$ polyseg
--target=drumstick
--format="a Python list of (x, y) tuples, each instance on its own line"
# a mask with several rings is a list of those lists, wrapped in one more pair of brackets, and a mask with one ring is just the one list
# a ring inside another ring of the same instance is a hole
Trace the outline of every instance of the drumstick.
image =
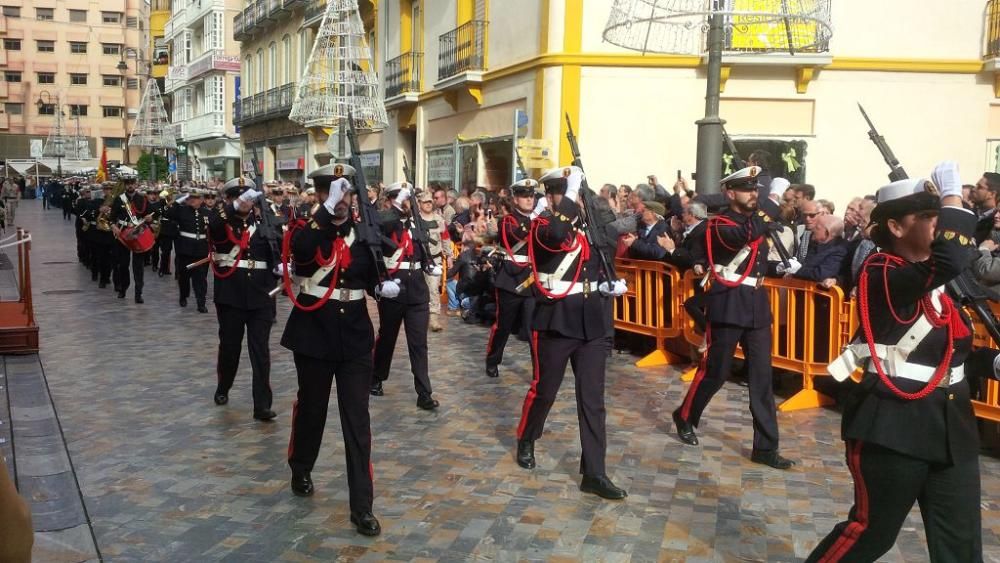
[(190, 270), (201, 266), (208, 263), (212, 260), (212, 256), (207, 256), (199, 260), (191, 263), (187, 265), (186, 269)]

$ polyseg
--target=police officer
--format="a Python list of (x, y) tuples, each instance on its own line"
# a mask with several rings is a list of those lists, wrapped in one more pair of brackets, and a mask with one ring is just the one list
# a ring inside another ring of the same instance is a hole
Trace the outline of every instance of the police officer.
[(250, 178), (238, 177), (226, 183), (223, 189), (237, 198), (210, 217), (209, 232), (213, 250), (214, 299), (219, 325), (219, 346), (217, 369), (217, 387), (213, 398), (217, 405), (225, 405), (236, 376), (243, 347), (243, 336), (245, 331), (252, 372), (253, 418), (267, 422), (277, 416), (272, 409), (272, 392), (270, 386), (270, 363), (269, 340), (273, 317), (271, 291), (274, 287), (274, 278), (271, 272), (278, 260), (271, 255), (270, 245), (257, 230), (258, 225), (254, 202), (261, 193), (245, 188), (254, 184)]
[(496, 303), (496, 318), (491, 330), (486, 352), (486, 374), (490, 377), (498, 377), (506, 343), (518, 320), (530, 330), (535, 301), (532, 289), (533, 279), (528, 247), (530, 236), (533, 210), (536, 204), (535, 195), (538, 182), (532, 179), (525, 179), (511, 186), (513, 210), (500, 221), (498, 237), (503, 260), (495, 275)]
[(203, 208), (203, 194), (201, 189), (192, 188), (184, 202), (168, 211), (168, 217), (177, 223), (179, 235), (175, 242), (177, 258), (176, 265), (180, 295), (179, 304), (185, 308), (193, 286), (198, 313), (207, 313), (206, 301), (207, 295), (207, 275), (209, 266), (207, 262), (188, 270), (188, 265), (206, 258), (208, 253), (207, 231), (210, 213)]
[[(536, 218), (535, 235), (531, 240), (538, 277), (534, 285), (540, 295), (535, 309), (532, 338), (536, 354), (532, 382), (522, 408), (522, 415), (517, 431), (517, 463), (528, 470), (535, 467), (534, 444), (542, 435), (545, 421), (555, 399), (568, 363), (572, 365), (576, 386), (576, 397), (582, 449), (580, 472), (583, 476), (580, 490), (614, 500), (626, 498), (626, 491), (614, 485), (607, 475), (605, 466), (606, 440), (604, 392), (606, 358), (610, 351), (613, 334), (611, 297), (626, 292), (625, 281), (602, 279), (601, 264), (598, 249), (591, 249), (582, 228), (581, 208), (577, 202), (584, 178), (582, 170), (575, 166), (550, 170), (541, 179), (547, 195), (535, 208)], [(552, 212), (542, 213), (549, 206)]]
[[(293, 414), (288, 460), (292, 472), (291, 489), (295, 495), (309, 496), (315, 493), (311, 473), (318, 456), (325, 425), (333, 378), (336, 379), (338, 408), (344, 440), (350, 505), (350, 518), (359, 533), (373, 537), (381, 532), (380, 524), (373, 514), (374, 491), (371, 470), (371, 431), (368, 405), (373, 363), (374, 332), (364, 295), (372, 292), (377, 282), (375, 264), (369, 248), (361, 242), (355, 222), (352, 218), (350, 184), (344, 177), (354, 175), (353, 167), (342, 164), (331, 164), (312, 172), (319, 204), (305, 226), (294, 230), (291, 241), (295, 274), (300, 283), (281, 341), (283, 346), (293, 351), (298, 380), (298, 392)], [(399, 286), (387, 280), (378, 289), (384, 298), (398, 295)], [(321, 264), (317, 256), (325, 257)]]
[(794, 463), (778, 453), (778, 427), (772, 387), (771, 348), (772, 319), (768, 292), (761, 286), (767, 267), (768, 231), (781, 229), (777, 219), (777, 206), (770, 197), (758, 202), (758, 175), (762, 169), (752, 166), (738, 171), (721, 180), (730, 207), (709, 222), (708, 228), (711, 238), (710, 256), (715, 262), (709, 264), (711, 285), (704, 298), (708, 325), (706, 331), (707, 359), (699, 368), (682, 404), (672, 415), (680, 439), (686, 444), (697, 445), (698, 441), (694, 428), (700, 423), (702, 413), (715, 393), (720, 389), (730, 373), (736, 345), (741, 344), (747, 365), (751, 412), (753, 417), (754, 439), (751, 460), (779, 469), (789, 469)]
[(883, 250), (867, 259), (859, 279), (858, 299), (861, 327), (853, 343), (831, 367), (833, 377), (845, 381), (856, 367), (863, 370), (859, 383), (851, 386), (843, 406), (842, 438), (846, 441), (846, 461), (855, 485), (855, 504), (848, 516), (814, 550), (807, 561), (876, 561), (891, 548), (915, 501), (920, 506), (931, 562), (982, 562), (981, 503), (977, 422), (970, 400), (970, 377), (996, 377), (996, 350), (972, 351), (971, 322), (960, 306), (941, 290), (969, 266), (970, 251), (974, 253), (975, 214), (962, 206), (962, 185), (955, 162), (942, 162), (932, 173), (933, 185), (922, 180), (898, 180), (878, 190), (872, 216), (872, 239)]
[[(429, 376), (427, 335), (429, 320), (429, 291), (424, 275), (425, 264), (430, 257), (426, 255), (424, 244), (414, 222), (417, 211), (410, 207), (411, 184), (400, 182), (387, 187), (386, 192), (393, 205), (381, 217), (383, 232), (395, 245), (395, 249), (387, 245), (385, 262), (391, 276), (399, 280), (402, 292), (396, 297), (384, 296), (378, 303), (380, 323), (374, 354), (374, 377), (371, 391), (372, 395), (380, 396), (384, 394), (383, 383), (389, 376), (395, 345), (401, 325), (405, 324), (407, 346), (418, 399), (417, 406), (425, 410), (434, 410), (440, 405), (432, 396), (432, 389)], [(441, 267), (436, 265), (429, 268), (430, 275), (441, 275)]]

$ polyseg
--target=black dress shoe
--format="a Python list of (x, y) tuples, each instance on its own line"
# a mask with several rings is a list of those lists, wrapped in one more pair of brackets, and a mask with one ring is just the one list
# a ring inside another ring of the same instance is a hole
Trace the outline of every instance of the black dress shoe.
[(180, 298), (179, 303), (180, 307), (186, 307), (187, 305), (187, 299), (185, 298)]
[(208, 313), (208, 310), (205, 304), (199, 304), (197, 307), (197, 311), (200, 313)]
[(672, 417), (677, 430), (678, 436), (683, 443), (690, 445), (698, 445), (699, 443), (693, 425), (681, 418), (679, 409), (672, 412)]
[(516, 461), (519, 466), (526, 469), (532, 469), (536, 467), (536, 462), (534, 452), (533, 441), (527, 440), (518, 440), (517, 447)]
[(126, 291), (124, 290), (119, 290), (117, 294), (117, 297), (120, 299), (124, 299), (126, 296)]
[(425, 410), (434, 410), (439, 406), (439, 402), (431, 397), (430, 395), (426, 395), (418, 397), (417, 404), (418, 407)]
[(272, 420), (276, 418), (276, 414), (273, 410), (269, 409), (265, 409), (263, 410), (255, 410), (253, 416), (254, 419), (261, 421), (268, 421)]
[(217, 391), (214, 395), (214, 400), (215, 404), (220, 406), (228, 404), (228, 394), (221, 392)]
[(603, 498), (611, 500), (620, 500), (628, 496), (626, 491), (614, 485), (608, 477), (603, 475), (599, 476), (592, 476), (584, 475), (580, 486), (580, 490), (587, 493), (595, 494)]
[(382, 382), (377, 382), (371, 385), (370, 394), (373, 396), (384, 396), (384, 391)]
[(499, 377), (499, 371), (498, 366), (486, 366), (486, 374), (488, 377), (495, 378)]
[(136, 294), (135, 297), (135, 303), (139, 304), (143, 304), (144, 302), (144, 300), (141, 294)]
[(776, 450), (764, 451), (755, 451), (752, 452), (751, 458), (751, 462), (767, 465), (773, 468), (781, 470), (786, 470), (795, 465), (794, 461), (782, 457)]
[(358, 533), (367, 536), (378, 536), (381, 532), (381, 527), (378, 521), (370, 511), (362, 514), (358, 514), (352, 513), (350, 517), (351, 524), (354, 524)]
[(291, 481), (291, 491), (297, 496), (305, 497), (312, 496), (314, 492), (314, 486), (309, 472), (299, 472), (293, 471)]

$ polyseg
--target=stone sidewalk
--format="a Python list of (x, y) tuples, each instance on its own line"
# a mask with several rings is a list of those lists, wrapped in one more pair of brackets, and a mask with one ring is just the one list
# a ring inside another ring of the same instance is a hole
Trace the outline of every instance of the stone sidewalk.
[[(783, 453), (801, 462), (793, 471), (780, 472), (748, 462), (752, 431), (745, 389), (727, 383), (705, 415), (699, 447), (684, 447), (674, 436), (670, 415), (687, 389), (674, 368), (637, 369), (631, 356), (617, 354), (608, 360), (608, 474), (630, 493), (625, 502), (609, 502), (578, 492), (579, 441), (572, 377), (567, 377), (538, 446), (538, 469), (524, 472), (513, 462), (514, 434), (531, 373), (526, 345), (513, 340), (499, 380), (487, 379), (481, 370), (487, 331), (449, 319), (446, 332), (430, 335), (432, 378), (442, 408), (432, 413), (417, 410), (402, 337), (384, 398), (372, 398), (376, 508), (384, 533), (374, 540), (357, 535), (349, 524), (342, 440), (336, 410), (330, 413), (324, 445), (314, 475), (317, 494), (305, 500), (290, 495), (285, 458), (296, 379), (290, 353), (277, 345), (289, 305), (282, 299), (272, 338), (272, 383), (278, 420), (268, 425), (251, 419), (249, 363), (245, 358), (228, 406), (214, 406), (216, 317), (178, 306), (174, 281), (146, 274), (145, 305), (115, 298), (111, 289), (99, 290), (76, 260), (72, 226), (55, 209), (44, 213), (37, 202), (26, 201), (19, 210), (19, 222), (33, 231), (36, 308), (42, 339), (41, 358), (101, 554), (109, 561), (598, 561), (794, 561), (802, 559), (850, 508), (853, 487), (844, 463), (837, 411), (823, 409), (779, 415)], [(987, 561), (1000, 561), (1000, 460), (983, 455), (983, 534)], [(928, 560), (918, 510), (913, 511), (886, 562)], [(781, 392), (790, 395), (797, 382), (788, 380)]]

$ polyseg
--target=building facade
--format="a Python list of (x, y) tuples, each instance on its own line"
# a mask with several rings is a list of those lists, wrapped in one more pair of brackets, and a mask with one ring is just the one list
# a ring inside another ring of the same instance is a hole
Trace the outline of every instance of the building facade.
[(177, 175), (183, 179), (207, 180), (212, 178), (227, 179), (236, 175), (239, 169), (240, 155), (238, 133), (233, 123), (231, 102), (236, 95), (239, 71), (239, 50), (230, 30), (232, 19), (239, 11), (239, 0), (172, 0), (170, 19), (164, 25), (164, 40), (170, 51), (164, 89), (168, 95), (174, 133), (177, 140)]
[(68, 0), (64, 2), (29, 2), (22, 0), (3, 0), (0, 27), (3, 43), (0, 52), (0, 137), (0, 155), (7, 159), (29, 159), (55, 126), (57, 110), (63, 112), (64, 135), (85, 139), (90, 154), (95, 160), (106, 146), (110, 161), (130, 162), (139, 153), (125, 154), (124, 149), (127, 132), (131, 130), (140, 100), (140, 84), (148, 74), (148, 49), (142, 40), (148, 20), (145, 4), (138, 0)]

